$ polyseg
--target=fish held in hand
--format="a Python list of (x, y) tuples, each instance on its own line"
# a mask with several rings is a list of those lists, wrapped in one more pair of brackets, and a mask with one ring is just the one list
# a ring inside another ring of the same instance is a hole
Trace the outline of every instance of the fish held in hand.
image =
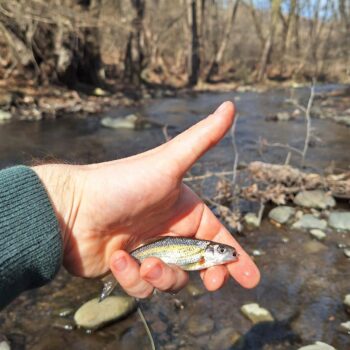
[[(207, 240), (169, 236), (144, 245), (134, 250), (130, 254), (141, 264), (147, 257), (155, 257), (160, 259), (167, 264), (174, 264), (186, 271), (199, 271), (214, 266), (233, 262), (238, 260), (238, 254), (235, 248), (228, 245)], [(118, 283), (111, 272), (102, 279), (104, 286), (100, 298), (101, 301), (111, 294)]]

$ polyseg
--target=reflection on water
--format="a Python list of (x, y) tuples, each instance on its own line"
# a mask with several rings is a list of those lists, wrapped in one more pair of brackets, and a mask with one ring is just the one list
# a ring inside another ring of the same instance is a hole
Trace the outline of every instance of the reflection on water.
[[(350, 235), (330, 234), (324, 243), (325, 248), (318, 251), (308, 249), (310, 239), (307, 234), (283, 229), (277, 229), (265, 220), (260, 228), (238, 238), (248, 251), (258, 248), (267, 253), (255, 258), (262, 272), (262, 281), (258, 288), (248, 291), (242, 289), (231, 280), (221, 291), (193, 298), (185, 289), (177, 297), (186, 305), (183, 310), (176, 308), (175, 297), (165, 294), (157, 294), (151, 300), (143, 302), (146, 317), (154, 331), (156, 340), (161, 349), (295, 349), (301, 344), (322, 340), (341, 350), (350, 348), (350, 336), (338, 332), (338, 324), (346, 321), (346, 315), (342, 307), (342, 301), (345, 294), (350, 292), (350, 262), (335, 245), (340, 241), (350, 244)], [(141, 322), (135, 313), (127, 319), (89, 336), (78, 330), (68, 332), (52, 326), (56, 321), (55, 311), (64, 307), (77, 307), (84, 301), (98, 293), (100, 286), (98, 282), (74, 278), (62, 271), (53, 283), (41, 289), (25, 293), (0, 314), (1, 332), (16, 344), (16, 349), (24, 349), (25, 345), (31, 349), (149, 349), (149, 343)], [(35, 159), (62, 159), (78, 163), (97, 162), (128, 156), (156, 146), (164, 142), (164, 136), (158, 128), (143, 131), (115, 130), (100, 127), (97, 116), (85, 119), (62, 119), (55, 121), (31, 122), (19, 122), (0, 125), (0, 167), (22, 163), (30, 163)], [(302, 147), (305, 128), (303, 119), (292, 122), (266, 122), (264, 117), (284, 110), (291, 111), (293, 107), (284, 103), (290, 91), (276, 90), (260, 94), (252, 92), (244, 93), (207, 93), (192, 97), (155, 100), (138, 108), (118, 109), (110, 112), (109, 116), (120, 116), (136, 111), (147, 117), (177, 126), (175, 133), (180, 132), (213, 111), (222, 101), (236, 99), (237, 108), (240, 114), (236, 131), (238, 147), (241, 161), (262, 160), (279, 163), (285, 161), (286, 151), (279, 149), (272, 149), (261, 155), (257, 142), (260, 136), (271, 142), (287, 143), (295, 147)], [(321, 139), (309, 150), (307, 165), (317, 169), (323, 169), (333, 161), (337, 167), (348, 169), (350, 158), (349, 148), (350, 142), (349, 129), (328, 121), (313, 120), (314, 134)], [(213, 151), (209, 152), (192, 171), (197, 172), (216, 169), (231, 170), (233, 158), (231, 141), (228, 135)], [(257, 302), (271, 311), (277, 322), (255, 327), (239, 313), (240, 306), (248, 302)], [(306, 101), (309, 92), (306, 88), (296, 92)], [(200, 279), (193, 273), (192, 281), (200, 287)], [(245, 335), (239, 343), (234, 344), (239, 335)], [(291, 161), (297, 164), (299, 160), (295, 158)]]

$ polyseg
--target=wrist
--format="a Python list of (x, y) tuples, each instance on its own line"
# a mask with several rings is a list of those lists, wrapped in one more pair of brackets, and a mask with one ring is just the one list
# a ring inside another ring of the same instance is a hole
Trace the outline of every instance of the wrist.
[(79, 205), (76, 201), (80, 200), (80, 196), (77, 196), (76, 181), (76, 166), (61, 164), (46, 164), (32, 167), (44, 186), (51, 202), (60, 226), (64, 251), (69, 240), (70, 232), (72, 231)]

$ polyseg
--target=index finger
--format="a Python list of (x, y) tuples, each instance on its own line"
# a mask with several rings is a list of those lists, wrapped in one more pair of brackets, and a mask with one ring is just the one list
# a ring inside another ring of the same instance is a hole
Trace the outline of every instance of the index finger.
[(225, 265), (233, 278), (245, 288), (254, 288), (259, 283), (260, 277), (260, 273), (257, 267), (250, 257), (240, 245), (228, 231), (215, 216), (209, 208), (205, 205), (200, 223), (197, 231), (195, 237), (199, 239), (205, 239), (233, 246), (237, 251), (239, 255), (238, 261)]

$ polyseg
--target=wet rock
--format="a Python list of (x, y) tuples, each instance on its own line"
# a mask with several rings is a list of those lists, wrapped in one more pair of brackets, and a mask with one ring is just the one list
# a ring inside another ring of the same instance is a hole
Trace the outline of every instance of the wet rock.
[(10, 112), (6, 111), (0, 110), (0, 124), (5, 123), (10, 120), (12, 116)]
[(267, 118), (267, 120), (278, 121), (288, 121), (294, 119), (294, 116), (291, 114), (287, 112), (278, 112), (278, 113), (272, 116)]
[(109, 95), (108, 91), (104, 90), (101, 88), (98, 87), (94, 89), (93, 94), (96, 96), (105, 96)]
[(347, 248), (347, 245), (344, 243), (338, 243), (337, 246), (338, 249), (342, 249)]
[(291, 226), (294, 229), (318, 229), (322, 230), (326, 229), (327, 225), (327, 224), (326, 220), (320, 219), (317, 218), (310, 214), (306, 214)]
[(302, 210), (298, 210), (295, 215), (295, 218), (298, 220), (302, 218), (304, 214)]
[(187, 292), (193, 297), (198, 297), (206, 293), (206, 291), (203, 287), (199, 287), (193, 283), (191, 281), (186, 287)]
[(328, 248), (323, 244), (318, 241), (314, 240), (312, 240), (304, 244), (304, 251), (308, 254), (315, 254), (323, 251)]
[(0, 341), (0, 350), (11, 350), (11, 348), (8, 342), (4, 340), (2, 341)]
[(329, 217), (328, 222), (330, 227), (331, 227), (337, 230), (350, 230), (350, 212), (334, 212), (329, 215)]
[(311, 191), (303, 191), (298, 193), (294, 199), (294, 203), (297, 205), (304, 207), (313, 208), (325, 209), (330, 207), (334, 207), (336, 203), (333, 197), (327, 193), (323, 191), (319, 190), (315, 190)]
[(340, 325), (342, 329), (346, 331), (346, 332), (350, 334), (350, 321), (346, 321), (348, 322), (341, 323)]
[(271, 314), (268, 310), (261, 307), (256, 303), (252, 303), (250, 304), (246, 304), (241, 307), (241, 311), (243, 314), (245, 316), (251, 321), (255, 324), (256, 324), (260, 322), (270, 321), (274, 321), (274, 320)]
[(345, 297), (343, 302), (346, 309), (350, 314), (350, 294), (347, 294)]
[(132, 129), (132, 130), (136, 128), (136, 124), (138, 117), (137, 115), (133, 114), (129, 115), (124, 118), (114, 118), (108, 117), (102, 118), (101, 123), (101, 125), (108, 128), (119, 129)]
[(244, 219), (245, 223), (249, 226), (255, 227), (259, 227), (260, 225), (260, 221), (256, 214), (254, 213), (247, 213), (244, 217)]
[(7, 93), (6, 91), (1, 90), (0, 93), (0, 106), (5, 108), (10, 106), (13, 100), (13, 97), (11, 93)]
[(343, 125), (350, 126), (350, 116), (345, 115), (343, 116), (335, 116), (333, 117), (334, 121), (338, 123)]
[(315, 344), (304, 346), (298, 349), (299, 350), (336, 350), (335, 348), (325, 343), (317, 341)]
[(214, 329), (214, 322), (213, 320), (209, 318), (205, 318), (204, 319), (202, 315), (195, 315), (191, 317), (190, 318), (187, 323), (187, 327), (190, 334), (194, 336), (197, 336), (209, 333), (210, 332)]
[(348, 258), (350, 258), (350, 248), (345, 248), (344, 251), (344, 255)]
[(157, 128), (166, 126), (170, 128), (174, 128), (174, 125), (166, 125), (155, 120), (148, 118), (142, 116), (138, 114), (131, 114), (121, 118), (116, 118), (106, 117), (101, 119), (101, 125), (109, 128), (118, 129), (128, 129), (141, 130), (153, 127), (157, 127)]
[(74, 313), (74, 309), (72, 308), (63, 308), (58, 310), (54, 313), (56, 314), (60, 317), (64, 317), (63, 318), (68, 316)]
[(273, 209), (268, 213), (269, 218), (281, 224), (283, 224), (287, 222), (291, 217), (295, 215), (295, 209), (292, 207), (285, 206), (281, 206)]
[(30, 108), (21, 109), (19, 112), (19, 120), (24, 121), (37, 121), (42, 119), (43, 118), (43, 114), (41, 110), (40, 110), (34, 106)]
[(326, 233), (319, 229), (314, 229), (310, 230), (310, 232), (311, 236), (319, 240), (323, 240), (326, 236)]
[(211, 349), (230, 349), (236, 342), (240, 337), (240, 335), (231, 328), (233, 327), (229, 327), (220, 330), (211, 335), (209, 345), (208, 343), (208, 348)]
[(71, 331), (75, 329), (76, 327), (76, 326), (73, 322), (68, 320), (59, 319), (52, 323), (52, 325), (53, 327), (59, 329), (65, 330), (67, 331)]
[(255, 249), (252, 251), (252, 255), (255, 256), (260, 256), (265, 255), (265, 252), (261, 250), (257, 249)]
[(0, 350), (9, 350), (11, 349), (10, 344), (7, 338), (4, 336), (0, 334)]
[(313, 216), (317, 218), (320, 218), (321, 216), (321, 212), (319, 210), (312, 208), (311, 207), (310, 211)]
[(167, 324), (159, 319), (154, 322), (153, 321), (151, 328), (152, 326), (152, 331), (156, 333), (161, 334), (165, 332), (166, 332), (167, 328), (168, 328)]
[(99, 328), (106, 324), (119, 319), (126, 316), (135, 310), (136, 306), (136, 302), (134, 298), (126, 296), (111, 296), (100, 302), (98, 298), (93, 299), (82, 305), (77, 311), (74, 316), (74, 319), (77, 325), (77, 326), (85, 328), (94, 330)]
[(180, 299), (176, 298), (174, 298), (173, 301), (175, 309), (180, 310), (184, 310), (186, 305), (185, 306), (185, 302)]

